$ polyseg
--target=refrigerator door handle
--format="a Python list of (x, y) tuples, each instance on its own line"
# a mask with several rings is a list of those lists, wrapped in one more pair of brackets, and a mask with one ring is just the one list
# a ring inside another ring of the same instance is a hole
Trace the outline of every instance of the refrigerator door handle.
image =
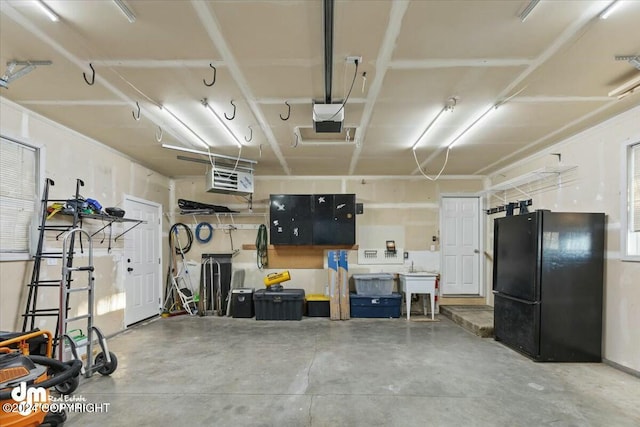
[(507, 295), (498, 291), (493, 291), (493, 295), (498, 295), (503, 298), (507, 299), (526, 304), (533, 305), (540, 304), (540, 301), (534, 301), (526, 300)]

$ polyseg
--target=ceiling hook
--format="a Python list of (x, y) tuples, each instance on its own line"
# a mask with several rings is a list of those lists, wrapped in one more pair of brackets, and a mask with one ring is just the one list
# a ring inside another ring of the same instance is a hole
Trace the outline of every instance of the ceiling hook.
[(225, 112), (224, 115), (227, 120), (233, 120), (235, 118), (236, 112), (236, 106), (233, 101), (232, 99), (230, 102), (233, 107), (234, 107), (233, 112), (233, 114), (230, 118)]
[(163, 135), (163, 131), (161, 127), (159, 125), (157, 129), (155, 134), (156, 140), (157, 142), (161, 142), (162, 140)]
[(248, 127), (250, 131), (250, 137), (247, 139), (246, 135), (245, 138), (244, 138), (246, 142), (251, 142), (251, 141), (253, 137), (253, 132), (251, 126)]
[(89, 65), (92, 71), (92, 76), (91, 81), (88, 80), (85, 72), (83, 72), (83, 77), (86, 83), (91, 86), (92, 85), (95, 83), (95, 70), (92, 64), (90, 62)]
[(287, 105), (288, 109), (288, 113), (285, 119), (280, 113), (280, 116), (281, 120), (285, 121), (289, 119), (290, 118), (291, 108), (290, 104), (286, 101), (285, 100), (285, 105)]
[(298, 146), (299, 138), (298, 134), (296, 133), (294, 134), (295, 138), (295, 142), (291, 145), (291, 147), (296, 148)]
[(139, 103), (136, 101), (137, 110), (137, 114), (135, 111), (133, 112), (132, 113), (134, 120), (139, 121), (141, 117), (141, 111)]
[(203, 81), (204, 85), (208, 87), (210, 87), (214, 85), (216, 80), (217, 70), (215, 66), (212, 65), (211, 62), (209, 66), (213, 69), (214, 73), (213, 74), (213, 79), (211, 83), (207, 83), (207, 82), (204, 78)]

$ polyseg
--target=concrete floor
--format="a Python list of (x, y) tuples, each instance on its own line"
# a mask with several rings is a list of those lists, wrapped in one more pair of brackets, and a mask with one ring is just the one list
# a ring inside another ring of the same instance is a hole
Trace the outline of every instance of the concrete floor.
[(108, 413), (70, 413), (66, 426), (456, 426), (640, 426), (640, 379), (603, 364), (537, 364), (493, 340), (477, 337), (442, 316), (439, 322), (408, 322), (404, 319), (356, 319), (334, 322), (319, 318), (280, 322), (224, 318), (183, 316), (151, 321), (110, 339), (110, 348), (118, 357), (119, 367), (111, 377), (94, 376), (83, 380), (74, 395), (91, 403), (109, 403)]

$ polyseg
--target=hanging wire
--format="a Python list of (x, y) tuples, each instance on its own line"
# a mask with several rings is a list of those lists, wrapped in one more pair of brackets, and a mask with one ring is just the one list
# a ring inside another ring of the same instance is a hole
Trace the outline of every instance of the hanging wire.
[(434, 181), (436, 181), (440, 177), (444, 170), (448, 162), (450, 150), (451, 150), (451, 147), (447, 147), (445, 159), (445, 161), (441, 169), (435, 177), (436, 178), (433, 178), (427, 175), (423, 170), (417, 158), (416, 151), (417, 150), (413, 150), (412, 149), (414, 158), (419, 170), (423, 176), (429, 180)]
[(350, 97), (352, 91), (357, 75), (359, 64), (359, 63), (356, 59), (355, 63), (356, 67), (355, 66), (354, 74), (349, 91), (344, 101), (341, 106), (335, 114), (328, 119), (326, 120), (328, 121), (332, 120), (335, 117), (343, 110), (347, 102)]

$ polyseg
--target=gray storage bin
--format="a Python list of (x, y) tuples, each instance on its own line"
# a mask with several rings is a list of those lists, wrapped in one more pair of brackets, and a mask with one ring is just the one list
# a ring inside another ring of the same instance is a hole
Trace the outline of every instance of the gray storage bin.
[(391, 295), (393, 290), (393, 275), (389, 273), (378, 273), (376, 274), (353, 274), (355, 285), (357, 295), (371, 296)]

